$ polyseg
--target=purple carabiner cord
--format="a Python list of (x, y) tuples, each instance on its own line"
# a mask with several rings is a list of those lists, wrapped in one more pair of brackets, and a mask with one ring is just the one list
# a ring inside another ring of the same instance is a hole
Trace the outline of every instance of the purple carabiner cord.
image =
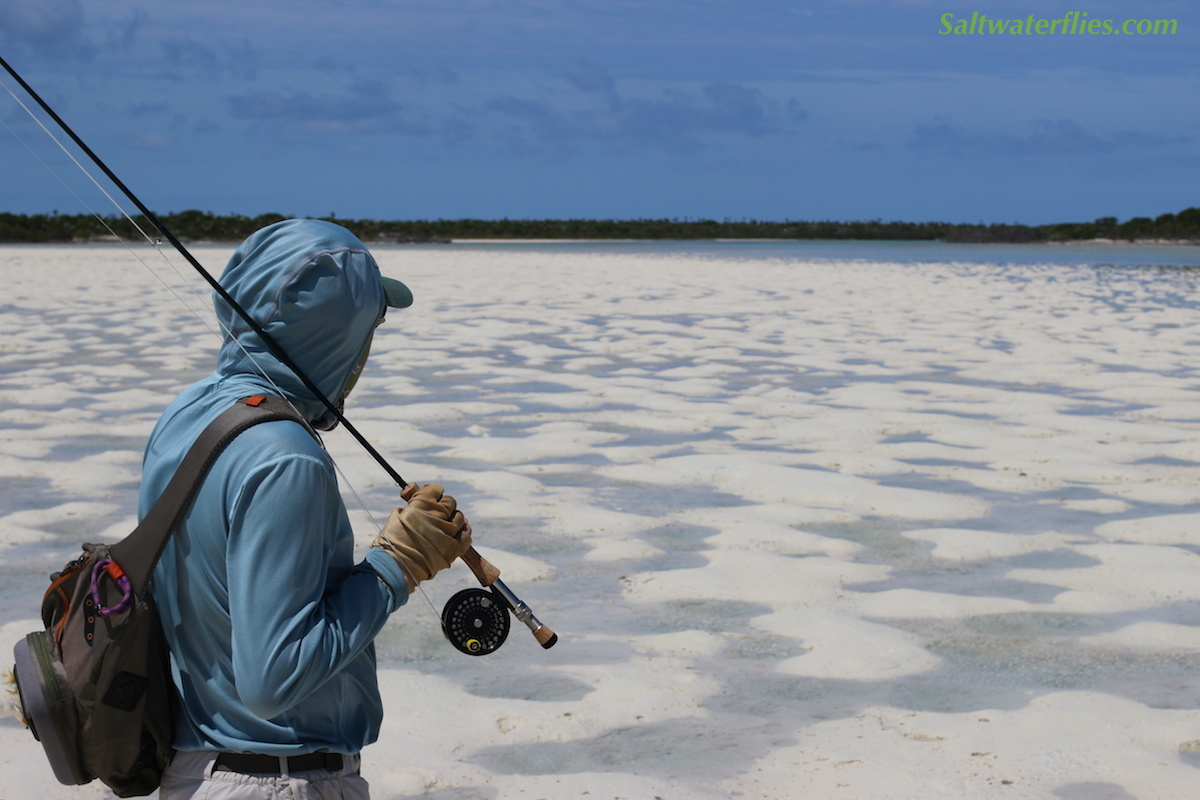
[[(107, 568), (115, 563), (110, 559), (105, 558), (97, 561), (93, 566), (90, 589), (98, 611), (105, 616), (110, 616), (125, 611), (130, 607), (132, 600), (132, 588), (128, 577), (122, 571), (118, 576), (114, 576)], [(108, 573), (116, 582), (123, 592), (123, 597), (114, 607), (104, 607), (99, 589), (99, 581), (102, 573)]]

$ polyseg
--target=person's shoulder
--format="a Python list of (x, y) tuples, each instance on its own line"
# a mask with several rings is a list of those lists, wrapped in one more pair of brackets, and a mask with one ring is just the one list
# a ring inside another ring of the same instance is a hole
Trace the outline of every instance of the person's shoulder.
[(219, 484), (223, 485), (231, 502), (237, 502), (233, 498), (241, 497), (248, 487), (261, 487), (264, 482), (292, 493), (319, 492), (337, 484), (336, 471), (331, 458), (303, 425), (291, 420), (273, 420), (251, 426), (238, 435), (214, 463), (212, 471)]
[(329, 463), (328, 455), (320, 443), (309, 429), (301, 423), (291, 420), (272, 420), (251, 426), (238, 435), (236, 443), (240, 451), (256, 453), (261, 460), (266, 460), (291, 456), (313, 458), (325, 463)]

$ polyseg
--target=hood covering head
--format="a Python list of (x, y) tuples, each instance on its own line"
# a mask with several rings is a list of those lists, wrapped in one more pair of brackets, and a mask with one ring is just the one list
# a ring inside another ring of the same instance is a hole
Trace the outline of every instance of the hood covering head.
[[(411, 293), (397, 281), (382, 279), (377, 264), (362, 242), (344, 227), (320, 220), (294, 219), (273, 224), (254, 233), (236, 250), (220, 279), (221, 284), (329, 400), (340, 406), (351, 377), (356, 375), (369, 348), (375, 326), (382, 320), (388, 303), (401, 307), (412, 303)], [(268, 377), (315, 427), (329, 430), (337, 419), (288, 367), (278, 360), (245, 321), (215, 292), (213, 305), (226, 336), (218, 358), (218, 376), (244, 375)]]

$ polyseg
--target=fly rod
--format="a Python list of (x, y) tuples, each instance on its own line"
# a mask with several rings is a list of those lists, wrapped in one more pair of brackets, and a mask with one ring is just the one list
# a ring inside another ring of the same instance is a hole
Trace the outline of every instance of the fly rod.
[[(345, 417), (341, 409), (329, 399), (274, 340), (199, 262), (190, 252), (30, 85), (16, 71), (6, 60), (0, 57), (0, 64), (55, 123), (130, 201), (153, 226), (188, 262), (264, 343), (273, 355), (290, 370), (320, 401), (402, 490), (401, 497), (407, 501), (418, 487), (407, 482), (363, 435)], [(551, 648), (557, 641), (557, 635), (538, 620), (529, 609), (499, 578), (499, 571), (471, 547), (462, 557), (482, 585), (491, 588), (518, 619), (527, 625), (543, 648)], [(470, 623), (475, 627), (487, 627), (477, 617)], [(444, 612), (442, 628), (446, 629), (446, 616)], [(474, 655), (480, 653), (464, 650)]]

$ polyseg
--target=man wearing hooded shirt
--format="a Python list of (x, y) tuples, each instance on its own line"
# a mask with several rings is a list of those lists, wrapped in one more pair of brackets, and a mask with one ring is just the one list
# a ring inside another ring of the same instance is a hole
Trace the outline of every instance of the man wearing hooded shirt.
[[(171, 672), (180, 699), (175, 708), (175, 756), (159, 788), (162, 800), (303, 797), (367, 798), (367, 784), (359, 774), (359, 751), (377, 738), (382, 717), (372, 641), (390, 614), (405, 602), (419, 580), (428, 580), (469, 548), (471, 531), (453, 499), (434, 484), (419, 488), (406, 507), (393, 512), (362, 563), (353, 562), (353, 536), (330, 458), (309, 429), (288, 420), (249, 427), (217, 458), (154, 571), (154, 594), (171, 656)], [(374, 260), (359, 240), (341, 226), (314, 220), (287, 220), (257, 231), (236, 250), (220, 283), (327, 397), (345, 400), (365, 362), (373, 335), (387, 308), (404, 308), (413, 296), (401, 282), (382, 277)], [(139, 509), (144, 516), (164, 489), (188, 448), (208, 423), (238, 399), (257, 394), (283, 395), (315, 429), (330, 430), (337, 419), (219, 296), (213, 298), (225, 335), (215, 373), (184, 391), (165, 411), (146, 446)]]

